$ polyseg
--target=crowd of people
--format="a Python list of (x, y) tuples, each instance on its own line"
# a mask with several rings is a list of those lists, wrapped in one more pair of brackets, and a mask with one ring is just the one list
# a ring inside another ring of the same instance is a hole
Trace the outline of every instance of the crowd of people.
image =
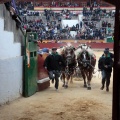
[[(85, 5), (83, 8), (83, 18), (84, 28), (83, 30), (82, 28), (83, 32), (80, 30), (77, 32), (76, 39), (103, 39), (105, 38), (107, 34), (111, 36), (112, 36), (113, 33), (111, 23), (107, 22), (109, 21), (105, 21), (101, 18), (106, 18), (107, 15), (110, 18), (114, 19), (115, 12), (111, 12), (113, 11), (106, 12), (106, 10), (104, 10), (100, 9), (100, 6), (99, 6), (95, 9), (93, 9), (93, 6), (90, 6), (89, 10)], [(97, 27), (97, 24), (100, 23), (101, 20), (102, 24), (101, 23), (100, 27)]]
[[(101, 27), (97, 28), (96, 24), (100, 22), (101, 18), (101, 16), (102, 15), (98, 14), (103, 12), (105, 11), (100, 9), (101, 12), (98, 13), (96, 9), (95, 8), (92, 12), (92, 14), (88, 14), (86, 15), (87, 12), (86, 11), (84, 12), (83, 10), (83, 20), (79, 23), (70, 27), (68, 25), (64, 26), (62, 26), (61, 21), (63, 19), (71, 19), (77, 16), (75, 16), (68, 10), (64, 10), (59, 13), (55, 12), (54, 11), (45, 9), (43, 14), (34, 11), (34, 15), (37, 14), (38, 14), (38, 17), (41, 16), (41, 19), (37, 20), (27, 20), (25, 14), (24, 17), (24, 28), (30, 28), (33, 32), (37, 32), (40, 40), (42, 41), (42, 40), (46, 39), (51, 40), (55, 40), (55, 39), (59, 40), (66, 39), (76, 39), (80, 40), (85, 39), (85, 40), (90, 39), (102, 39), (102, 40), (106, 37), (107, 31), (108, 29), (108, 33), (112, 35), (113, 34), (111, 30), (111, 23), (110, 23), (103, 21), (102, 22)], [(71, 36), (70, 31), (74, 31), (78, 34), (75, 36)], [(114, 18), (114, 12), (111, 17)], [(32, 15), (27, 15), (30, 16)]]
[[(33, 10), (35, 6), (36, 7), (83, 7), (83, 2), (85, 3), (85, 2), (83, 1), (56, 1), (52, 0), (54, 1), (43, 1), (35, 2), (37, 1), (29, 2), (24, 1), (26, 2), (19, 2), (18, 0), (17, 5), (21, 7), (18, 9), (26, 8), (26, 6), (29, 10)], [(99, 3), (95, 0), (92, 2), (91, 1), (91, 5), (92, 3), (94, 7), (97, 7), (100, 3), (101, 5), (100, 1)], [(90, 4), (89, 0), (88, 2), (86, 2), (86, 5), (89, 6), (90, 6)]]
[(36, 7), (83, 7), (83, 5), (87, 5), (88, 7), (92, 5), (95, 7), (97, 7), (99, 5), (108, 7), (109, 6), (111, 5), (106, 3), (107, 2), (101, 1), (103, 2), (96, 0), (86, 1), (88, 0), (84, 1), (83, 0), (81, 1), (75, 1), (67, 0), (68, 1), (63, 0), (65, 1), (61, 0), (56, 1), (54, 0), (50, 1), (46, 0), (42, 1), (43, 0), (39, 1), (30, 1), (32, 2), (28, 1), (29, 2), (25, 1), (22, 2), (18, 1), (15, 3), (19, 6), (20, 6), (21, 9), (26, 7), (27, 6), (29, 10), (33, 10), (35, 6)]
[[(83, 16), (81, 21), (75, 25), (74, 24), (71, 28), (69, 25), (63, 26), (61, 22), (61, 21), (65, 19), (71, 19), (69, 20), (76, 19), (77, 19), (79, 14), (75, 14), (67, 9), (63, 9), (62, 11), (58, 12), (57, 12), (50, 10), (45, 9), (43, 12), (37, 11), (32, 11), (28, 9), (34, 6), (33, 2), (26, 2), (23, 4), (22, 2), (18, 2), (16, 5), (16, 9), (14, 10), (14, 15), (21, 16), (18, 18), (20, 18), (22, 22), (17, 21), (17, 23), (20, 23), (19, 26), (21, 25), (24, 31), (28, 30), (27, 29), (31, 30), (31, 32), (37, 32), (38, 36), (38, 38), (41, 42), (44, 40), (56, 40), (56, 42), (63, 39), (68, 39), (87, 40), (99, 39), (103, 40), (106, 36), (107, 34), (111, 35), (113, 34), (112, 29), (112, 24), (107, 21), (101, 19), (107, 16), (113, 18), (114, 18), (115, 13), (111, 11), (107, 12), (105, 11), (107, 10), (102, 10), (99, 5), (94, 0), (94, 2), (90, 4), (88, 2), (86, 7), (85, 5), (83, 8)], [(32, 17), (30, 16), (36, 16), (34, 17), (38, 19), (28, 19), (28, 17)], [(75, 31), (76, 33), (76, 35), (71, 35), (71, 31)], [(98, 28), (97, 24), (101, 22), (99, 21), (102, 21), (101, 25)], [(54, 3), (55, 5), (54, 1), (52, 4)]]
[(63, 18), (66, 19), (71, 19), (76, 17), (74, 13), (73, 15), (69, 10), (62, 10), (60, 13), (45, 9), (43, 13), (39, 13), (39, 16), (36, 16), (40, 18), (36, 20), (35, 19), (33, 20), (27, 19), (27, 15), (25, 14), (28, 14), (28, 11), (25, 12), (20, 14), (22, 19), (23, 19), (23, 28), (24, 30), (29, 29), (31, 29), (32, 32), (36, 32), (38, 33), (38, 37), (41, 42), (43, 41), (41, 40), (59, 40), (71, 38), (73, 37), (70, 35), (70, 31), (76, 31), (76, 27), (74, 26), (71, 27), (71, 28), (68, 26), (63, 27), (61, 23), (61, 21)]
[(35, 3), (35, 6), (39, 7), (37, 6), (41, 7), (39, 6), (50, 7), (80, 7), (81, 5), (80, 1), (79, 3), (71, 2), (67, 1), (69, 2), (63, 2), (55, 1), (51, 1), (53, 2), (51, 2), (43, 3), (45, 2)]
[(51, 1), (47, 1), (35, 2), (34, 5), (36, 7), (42, 7), (40, 6), (45, 7), (83, 7), (83, 4), (87, 3), (85, 4), (88, 6), (90, 6), (92, 3), (94, 7), (97, 7), (98, 5), (107, 6), (111, 6), (109, 4), (96, 0), (91, 0), (91, 2), (89, 1), (67, 1), (69, 0), (65, 1), (66, 0), (62, 1), (64, 0), (59, 0), (57, 1), (53, 0)]

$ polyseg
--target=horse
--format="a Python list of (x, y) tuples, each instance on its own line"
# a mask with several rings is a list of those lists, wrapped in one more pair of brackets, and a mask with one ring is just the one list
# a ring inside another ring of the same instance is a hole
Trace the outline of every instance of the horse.
[(71, 83), (73, 83), (72, 78), (73, 78), (74, 70), (76, 66), (76, 58), (75, 60), (76, 57), (74, 51), (75, 49), (71, 46), (66, 46), (62, 48), (61, 47), (61, 51), (60, 49), (59, 52), (63, 58), (66, 64), (66, 67), (62, 69), (61, 78), (61, 79), (63, 82), (63, 87), (68, 88), (68, 81), (70, 80)]
[[(91, 90), (91, 85), (90, 83), (93, 75), (94, 69), (96, 62), (96, 57), (91, 48), (92, 47), (90, 47), (85, 44), (81, 44), (76, 50), (75, 52), (78, 65), (79, 68), (81, 72), (82, 77), (84, 81), (84, 85), (85, 89), (87, 87), (88, 90)], [(87, 81), (86, 79), (87, 77)]]

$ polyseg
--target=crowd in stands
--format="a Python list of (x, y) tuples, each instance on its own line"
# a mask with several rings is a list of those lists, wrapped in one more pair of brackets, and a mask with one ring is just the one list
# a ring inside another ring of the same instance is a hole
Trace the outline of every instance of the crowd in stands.
[(37, 3), (36, 1), (35, 6), (39, 7), (37, 6), (41, 7), (39, 6), (50, 7), (80, 7), (80, 3), (71, 2), (67, 1), (69, 2), (63, 2), (55, 1), (51, 1), (53, 2), (43, 3), (45, 2)]
[(37, 7), (42, 7), (40, 6), (47, 7), (83, 7), (83, 3), (87, 3), (85, 4), (89, 7), (90, 5), (94, 5), (92, 6), (97, 7), (99, 5), (104, 6), (102, 5), (107, 6), (109, 6), (109, 4), (96, 0), (86, 1), (80, 0), (82, 1), (70, 1), (72, 0), (68, 1), (70, 0), (64, 1), (66, 0), (55, 1), (53, 0), (52, 2), (48, 1), (48, 2), (41, 1), (43, 2), (35, 2), (34, 6)]
[(34, 10), (34, 3), (32, 2), (22, 2), (16, 1), (17, 10)]
[(86, 1), (88, 0), (84, 1), (84, 0), (79, 1), (75, 1), (67, 0), (68, 1), (64, 0), (60, 0), (56, 1), (55, 0), (49, 1), (50, 0), (46, 1), (42, 1), (42, 0), (38, 2), (34, 1), (28, 2), (24, 1), (26, 2), (21, 2), (17, 1), (16, 5), (21, 7), (17, 8), (18, 9), (26, 9), (27, 8), (29, 10), (34, 10), (34, 7), (82, 7), (85, 5), (82, 3), (86, 3), (86, 6), (90, 7), (92, 5), (94, 7), (96, 7), (100, 5), (101, 6), (107, 6), (105, 7), (109, 6), (110, 6), (110, 5), (104, 2), (103, 2), (96, 0)]
[[(99, 5), (94, 1), (91, 5), (88, 3), (86, 4), (90, 7), (84, 6), (83, 9), (83, 17), (81, 22), (74, 25), (71, 27), (67, 26), (69, 25), (63, 26), (62, 27), (61, 20), (64, 19), (74, 19), (78, 17), (78, 14), (74, 14), (70, 11), (66, 9), (62, 10), (61, 12), (57, 12), (50, 10), (45, 9), (42, 13), (38, 11), (32, 11), (28, 9), (33, 7), (33, 3), (31, 2), (26, 2), (24, 5), (22, 2), (18, 2), (16, 7), (17, 9), (17, 11), (16, 12), (12, 6), (12, 8), (14, 12), (10, 13), (13, 15), (11, 16), (16, 15), (21, 17), (22, 25), (21, 23), (17, 21), (22, 27), (25, 31), (29, 29), (31, 32), (35, 32), (38, 34), (38, 38), (41, 42), (44, 40), (54, 40), (58, 41), (64, 39), (76, 39), (81, 40), (86, 39), (84, 40), (95, 39), (101, 39), (103, 40), (106, 36), (107, 32), (108, 34), (112, 34), (111, 29), (111, 23), (109, 23), (106, 21), (105, 21), (101, 19), (107, 16), (113, 18), (115, 13), (111, 11), (107, 12), (105, 11), (107, 10), (102, 10)], [(33, 16), (38, 17), (38, 19), (28, 19), (28, 17), (30, 17)], [(74, 31), (78, 34), (71, 36), (70, 32), (72, 31)], [(102, 23), (100, 27), (97, 27), (97, 22), (98, 24), (101, 20), (102, 22)], [(54, 4), (56, 3), (51, 3)], [(6, 5), (7, 7), (7, 4)], [(10, 10), (11, 12), (11, 9)]]
[[(84, 30), (83, 34), (80, 30), (77, 35), (77, 39), (81, 37), (83, 39), (104, 39), (106, 36), (106, 34), (112, 35), (113, 34), (112, 32), (111, 23), (110, 23), (107, 21), (102, 20), (102, 18), (107, 18), (105, 17), (114, 18), (115, 12), (109, 11), (110, 12), (106, 12), (106, 10), (104, 10), (100, 9), (100, 6), (99, 6), (95, 9), (93, 9), (93, 6), (90, 6), (89, 10), (88, 8), (84, 6), (83, 9), (83, 20), (84, 26)], [(96, 24), (100, 22), (100, 21), (102, 22), (101, 27), (97, 27)]]
[[(25, 15), (23, 18), (23, 24), (24, 22), (23, 27), (25, 29), (31, 29), (32, 32), (36, 32), (38, 33), (38, 37), (41, 42), (46, 39), (49, 40), (53, 40), (68, 39), (69, 36), (69, 38), (71, 37), (69, 32), (71, 31), (64, 29), (63, 29), (61, 24), (61, 20), (63, 16), (63, 14), (67, 16), (70, 15), (70, 11), (66, 10), (61, 11), (61, 13), (57, 13), (53, 11), (45, 9), (44, 12), (44, 14), (42, 16), (43, 19), (35, 20), (27, 20)], [(67, 29), (67, 26), (66, 27)]]
[(18, 13), (20, 16), (40, 16), (40, 12), (36, 11), (32, 11), (26, 10), (22, 9), (24, 10), (19, 10)]

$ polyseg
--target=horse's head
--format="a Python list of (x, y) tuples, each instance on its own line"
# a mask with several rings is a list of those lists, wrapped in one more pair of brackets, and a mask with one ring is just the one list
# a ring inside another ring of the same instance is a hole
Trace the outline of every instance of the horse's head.
[(78, 59), (78, 63), (82, 65), (83, 67), (87, 67), (88, 63), (90, 62), (90, 58), (87, 50), (83, 50), (80, 55)]
[(75, 58), (74, 48), (70, 46), (66, 46), (64, 50), (64, 57), (65, 59), (67, 64), (69, 64), (74, 63), (72, 62), (76, 59)]

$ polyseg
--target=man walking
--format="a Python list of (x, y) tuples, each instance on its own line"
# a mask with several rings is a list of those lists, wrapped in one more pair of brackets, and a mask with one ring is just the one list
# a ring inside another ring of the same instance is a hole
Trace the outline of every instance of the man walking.
[(52, 53), (48, 56), (47, 57), (45, 60), (44, 65), (44, 67), (48, 70), (49, 76), (49, 77), (52, 81), (53, 84), (54, 82), (54, 78), (55, 80), (55, 87), (57, 91), (58, 89), (59, 83), (59, 79), (61, 72), (60, 73), (61, 69), (61, 66), (65, 67), (65, 64), (63, 59), (61, 55), (60, 55), (56, 52), (57, 48), (53, 47), (52, 49)]
[(110, 79), (112, 70), (113, 62), (113, 61), (108, 50), (105, 49), (104, 51), (104, 55), (101, 55), (103, 56), (99, 58), (98, 64), (98, 68), (101, 70), (102, 74), (102, 85), (101, 90), (105, 89), (104, 88), (105, 83), (106, 81), (106, 91), (109, 91)]

